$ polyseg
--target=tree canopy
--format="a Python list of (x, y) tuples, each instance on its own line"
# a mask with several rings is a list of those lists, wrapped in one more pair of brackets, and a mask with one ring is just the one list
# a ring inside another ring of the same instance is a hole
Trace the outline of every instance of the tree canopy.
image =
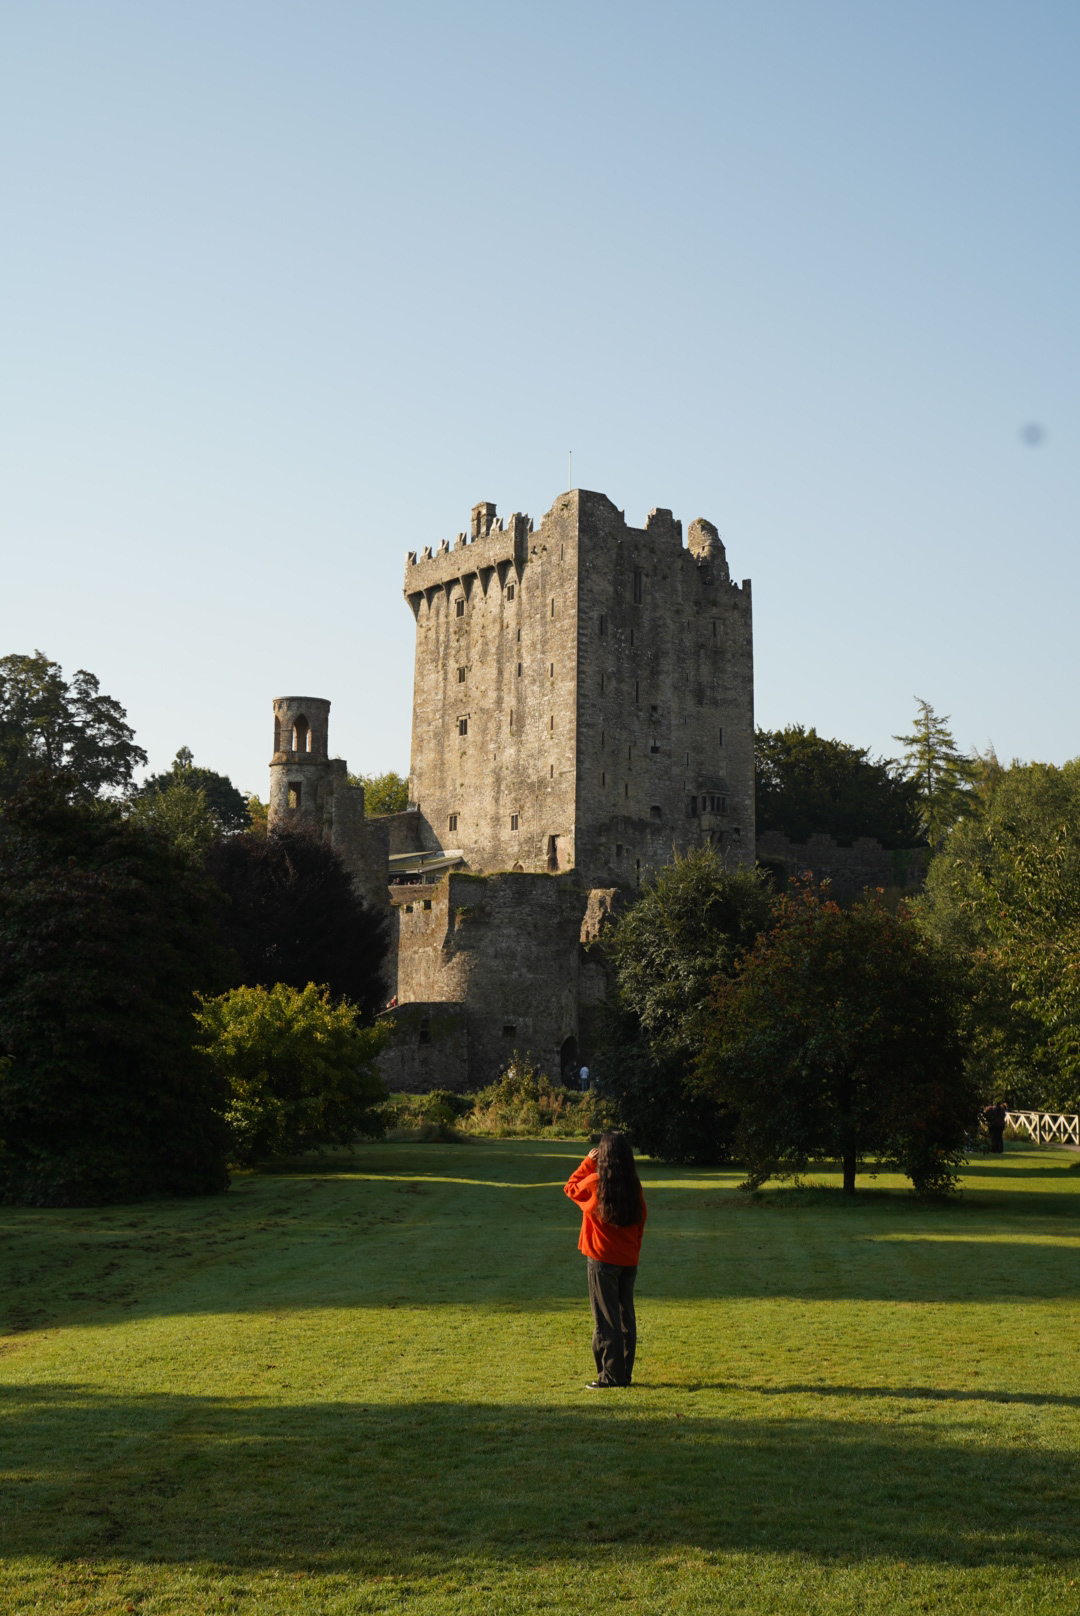
[(703, 1034), (702, 1016), (717, 976), (727, 976), (770, 918), (772, 898), (760, 873), (726, 865), (719, 852), (708, 847), (674, 860), (646, 882), (638, 899), (604, 935), (604, 949), (613, 966), (618, 1004), (607, 1020), (602, 1043), (593, 1064), (598, 1090), (614, 1101), (636, 1144), (651, 1154), (670, 1160), (717, 1161), (729, 1154), (733, 1120), (725, 1108), (689, 1085)]
[(732, 979), (720, 981), (710, 1007), (709, 1025), (698, 1067), (700, 1093), (738, 1114), (736, 1149), (752, 1189), (771, 1177), (801, 1173), (813, 1157), (832, 1157), (842, 1162), (844, 1191), (854, 1194), (858, 1165), (869, 1157), (907, 1173), (920, 1193), (942, 1193), (954, 1187), (968, 1137), (978, 1125), (979, 1094), (966, 1069), (952, 981), (944, 962), (904, 909), (893, 915), (874, 897), (845, 910), (806, 886), (779, 899), (775, 925), (760, 936)]
[(972, 789), (981, 772), (978, 758), (961, 753), (948, 726), (948, 715), (939, 718), (931, 703), (916, 697), (917, 709), (912, 733), (894, 736), (906, 749), (902, 766), (905, 778), (917, 791), (922, 838), (933, 847), (938, 847), (947, 832), (962, 814), (970, 801)]
[(407, 776), (403, 777), (392, 771), (379, 775), (349, 775), (349, 782), (354, 785), (363, 786), (365, 793), (365, 816), (398, 813), (407, 811), (409, 798), (409, 780)]
[(966, 963), (968, 1014), (983, 1086), (1022, 1104), (1074, 1111), (1080, 1106), (1080, 759), (1059, 768), (1039, 763), (986, 770), (977, 790), (967, 795), (964, 814), (948, 833), (929, 870), (925, 892), (915, 907), (921, 925), (938, 944)]
[(97, 677), (81, 668), (70, 681), (64, 679), (61, 667), (38, 651), (31, 656), (10, 655), (0, 659), (0, 797), (10, 796), (32, 775), (41, 773), (64, 778), (67, 789), (87, 797), (128, 788), (134, 771), (146, 763), (146, 753), (137, 745), (124, 708), (112, 698), (101, 694)]
[(0, 807), (0, 1053), (9, 1060), (0, 1083), (0, 1198), (40, 1204), (79, 1204), (133, 1199), (152, 1194), (202, 1194), (227, 1186), (227, 1136), (222, 1119), (224, 1093), (217, 1078), (193, 1051), (195, 992), (217, 992), (227, 985), (227, 959), (218, 939), (213, 890), (203, 874), (161, 835), (126, 818), (117, 803), (81, 799), (62, 776), (38, 775)]
[(887, 848), (911, 847), (922, 840), (916, 785), (903, 778), (893, 760), (871, 758), (868, 749), (819, 736), (815, 729), (792, 724), (778, 731), (757, 730), (755, 741), (756, 826), (758, 834), (780, 830), (794, 842), (803, 842), (814, 833), (828, 833), (842, 843), (864, 836), (874, 838)]
[(138, 789), (137, 795), (144, 798), (162, 795), (180, 786), (191, 792), (201, 792), (206, 809), (216, 816), (225, 832), (243, 831), (253, 823), (248, 801), (226, 776), (209, 769), (195, 765), (191, 750), (185, 746), (180, 748), (169, 771), (150, 776)]
[(369, 1018), (381, 1007), (386, 993), (381, 971), (387, 944), (386, 920), (363, 902), (344, 863), (326, 842), (303, 829), (225, 838), (208, 851), (206, 869), (226, 899), (221, 906), (222, 936), (238, 960), (239, 984), (269, 988), (280, 982), (301, 990), (311, 983), (327, 987), (333, 999), (349, 998)]

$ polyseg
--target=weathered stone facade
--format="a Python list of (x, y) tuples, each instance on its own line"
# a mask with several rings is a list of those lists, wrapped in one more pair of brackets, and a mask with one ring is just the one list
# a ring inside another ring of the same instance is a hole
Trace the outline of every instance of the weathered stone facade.
[(757, 861), (789, 878), (811, 877), (818, 882), (829, 881), (832, 896), (845, 901), (870, 888), (917, 891), (924, 883), (929, 854), (928, 848), (886, 850), (876, 839), (861, 837), (848, 844), (840, 844), (831, 835), (816, 833), (802, 843), (792, 843), (782, 832), (770, 831), (757, 838)]
[(732, 584), (718, 532), (704, 519), (691, 523), (686, 546), (670, 510), (653, 510), (643, 529), (633, 529), (606, 496), (577, 489), (559, 497), (536, 531), (527, 516), (513, 515), (504, 527), (489, 502), (473, 507), (470, 534), (407, 558), (404, 593), (417, 623), (409, 813), (365, 818), (362, 790), (348, 785), (345, 762), (327, 758), (328, 702), (296, 697), (276, 701), (270, 823), (308, 822), (342, 852), (366, 898), (391, 909), (390, 982), (397, 1033), (383, 1066), (394, 1089), (463, 1088), (490, 1082), (515, 1048), (528, 1051), (555, 1073), (587, 1055), (592, 1023), (608, 989), (600, 941), (604, 923), (646, 871), (693, 847), (712, 842), (738, 863), (754, 859), (753, 662), (750, 583)]

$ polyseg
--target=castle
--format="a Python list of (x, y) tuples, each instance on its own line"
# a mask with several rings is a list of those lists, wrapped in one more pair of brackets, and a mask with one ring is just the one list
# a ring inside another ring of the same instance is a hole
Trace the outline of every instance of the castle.
[(269, 824), (307, 823), (339, 850), (367, 901), (389, 911), (388, 991), (396, 999), (394, 1044), (383, 1056), (386, 1080), (393, 1089), (472, 1088), (491, 1081), (514, 1048), (527, 1049), (555, 1075), (588, 1055), (591, 1026), (608, 987), (599, 938), (605, 919), (647, 871), (692, 848), (711, 843), (736, 862), (754, 862), (753, 659), (750, 582), (731, 582), (723, 544), (711, 522), (694, 520), (686, 537), (669, 509), (654, 509), (639, 530), (602, 494), (576, 489), (558, 498), (537, 528), (517, 513), (504, 524), (490, 502), (473, 507), (469, 533), (407, 557), (403, 593), (417, 623), (409, 809), (394, 815), (365, 816), (363, 789), (349, 784), (345, 762), (328, 756), (328, 700), (295, 696), (275, 701)]

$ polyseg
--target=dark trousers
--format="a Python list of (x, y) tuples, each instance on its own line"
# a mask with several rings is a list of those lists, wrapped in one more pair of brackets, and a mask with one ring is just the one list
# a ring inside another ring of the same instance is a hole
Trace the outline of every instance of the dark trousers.
[(587, 1261), (589, 1298), (594, 1322), (592, 1345), (598, 1380), (617, 1385), (628, 1385), (631, 1380), (636, 1350), (636, 1320), (633, 1296), (637, 1268), (605, 1263), (589, 1257)]
[(988, 1130), (990, 1141), (990, 1153), (1003, 1153), (1003, 1128), (990, 1127)]

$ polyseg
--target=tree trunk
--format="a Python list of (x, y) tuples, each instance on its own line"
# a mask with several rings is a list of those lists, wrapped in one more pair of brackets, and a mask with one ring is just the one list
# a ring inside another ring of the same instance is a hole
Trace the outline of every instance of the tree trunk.
[(844, 1151), (842, 1160), (843, 1170), (843, 1194), (848, 1195), (855, 1195), (856, 1165), (856, 1154), (853, 1148)]

